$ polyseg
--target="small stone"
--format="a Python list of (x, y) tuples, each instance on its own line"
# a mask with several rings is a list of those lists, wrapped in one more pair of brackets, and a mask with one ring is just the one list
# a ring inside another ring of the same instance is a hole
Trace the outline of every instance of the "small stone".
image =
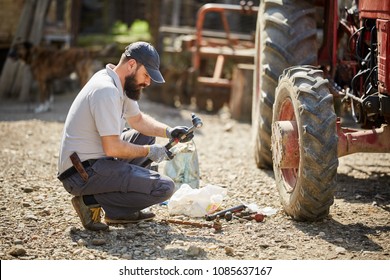
[(132, 259), (132, 255), (127, 253), (125, 254), (123, 254), (122, 257), (123, 259), (130, 260)]
[(197, 256), (201, 254), (203, 250), (202, 248), (195, 246), (190, 246), (187, 250), (186, 252), (188, 256)]
[(19, 239), (15, 239), (13, 243), (16, 245), (20, 245), (23, 244), (23, 241)]
[(38, 221), (38, 219), (35, 215), (29, 214), (30, 215), (26, 215), (24, 219), (28, 221), (30, 220), (37, 221)]
[(319, 232), (318, 235), (320, 237), (325, 237), (326, 236), (325, 232)]
[(44, 216), (49, 216), (51, 213), (49, 209), (45, 209), (39, 213), (40, 215), (46, 217)]
[(182, 245), (184, 245), (184, 241), (182, 240), (175, 240), (171, 242), (171, 244)]
[(235, 255), (234, 254), (234, 252), (233, 248), (229, 247), (225, 247), (224, 250), (225, 248), (225, 254), (231, 256)]
[(22, 256), (26, 255), (26, 251), (21, 245), (17, 245), (13, 247), (9, 250), (9, 252), (8, 253), (13, 256), (16, 257)]
[(73, 255), (79, 255), (83, 252), (82, 249), (77, 249), (73, 251)]
[(30, 187), (24, 187), (22, 188), (25, 193), (30, 193), (34, 191), (34, 189)]
[(148, 223), (139, 223), (138, 226), (140, 228), (149, 228), (150, 226), (150, 224)]
[(87, 244), (87, 242), (83, 239), (79, 239), (77, 242), (78, 246), (86, 246)]
[(342, 247), (336, 247), (335, 249), (336, 253), (341, 254), (345, 253), (346, 249)]
[(123, 254), (127, 253), (128, 249), (125, 245), (124, 247), (122, 247), (119, 251), (119, 253)]
[(77, 232), (77, 228), (75, 226), (71, 226), (67, 228), (66, 231), (67, 232), (70, 234), (75, 234)]
[(106, 240), (101, 238), (96, 238), (92, 240), (92, 244), (96, 246), (100, 246), (106, 244)]

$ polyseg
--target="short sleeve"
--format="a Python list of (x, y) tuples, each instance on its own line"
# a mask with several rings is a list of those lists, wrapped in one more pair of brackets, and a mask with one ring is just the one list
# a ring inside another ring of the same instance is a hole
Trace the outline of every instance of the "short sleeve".
[(113, 90), (98, 90), (91, 94), (89, 100), (91, 113), (94, 119), (97, 130), (100, 136), (117, 135), (121, 135), (121, 120), (122, 108), (121, 101), (118, 95), (118, 93)]
[(124, 116), (127, 120), (127, 118), (135, 116), (139, 114), (140, 112), (139, 106), (138, 102), (129, 98), (125, 97), (124, 102)]

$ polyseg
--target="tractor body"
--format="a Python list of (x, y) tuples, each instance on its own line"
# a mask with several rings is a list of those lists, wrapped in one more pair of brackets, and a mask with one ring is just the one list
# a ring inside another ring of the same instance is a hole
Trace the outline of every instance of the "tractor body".
[(252, 111), (252, 123), (255, 145), (255, 157), (258, 168), (273, 168), (282, 204), (287, 214), (298, 220), (319, 220), (327, 216), (333, 203), (339, 157), (361, 152), (390, 153), (390, 131), (388, 125), (390, 118), (390, 2), (378, 0), (341, 1), (333, 0), (311, 1), (295, 0), (265, 0), (260, 3), (257, 22), (255, 66)]

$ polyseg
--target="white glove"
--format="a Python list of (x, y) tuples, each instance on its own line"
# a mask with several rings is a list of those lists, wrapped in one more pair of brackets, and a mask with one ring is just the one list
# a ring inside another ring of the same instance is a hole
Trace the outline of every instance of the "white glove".
[(158, 144), (154, 144), (149, 146), (148, 145), (149, 152), (147, 156), (147, 158), (148, 158), (154, 162), (159, 163), (165, 160), (171, 159), (171, 153), (163, 146)]

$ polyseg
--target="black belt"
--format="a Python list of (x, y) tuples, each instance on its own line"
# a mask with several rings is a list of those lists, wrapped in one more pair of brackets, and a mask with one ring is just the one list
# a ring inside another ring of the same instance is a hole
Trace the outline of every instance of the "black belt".
[[(61, 181), (73, 175), (78, 172), (74, 166), (73, 166), (65, 171), (56, 177)], [(84, 168), (86, 168), (93, 165), (97, 160), (98, 159), (92, 159), (88, 160), (81, 162)]]

